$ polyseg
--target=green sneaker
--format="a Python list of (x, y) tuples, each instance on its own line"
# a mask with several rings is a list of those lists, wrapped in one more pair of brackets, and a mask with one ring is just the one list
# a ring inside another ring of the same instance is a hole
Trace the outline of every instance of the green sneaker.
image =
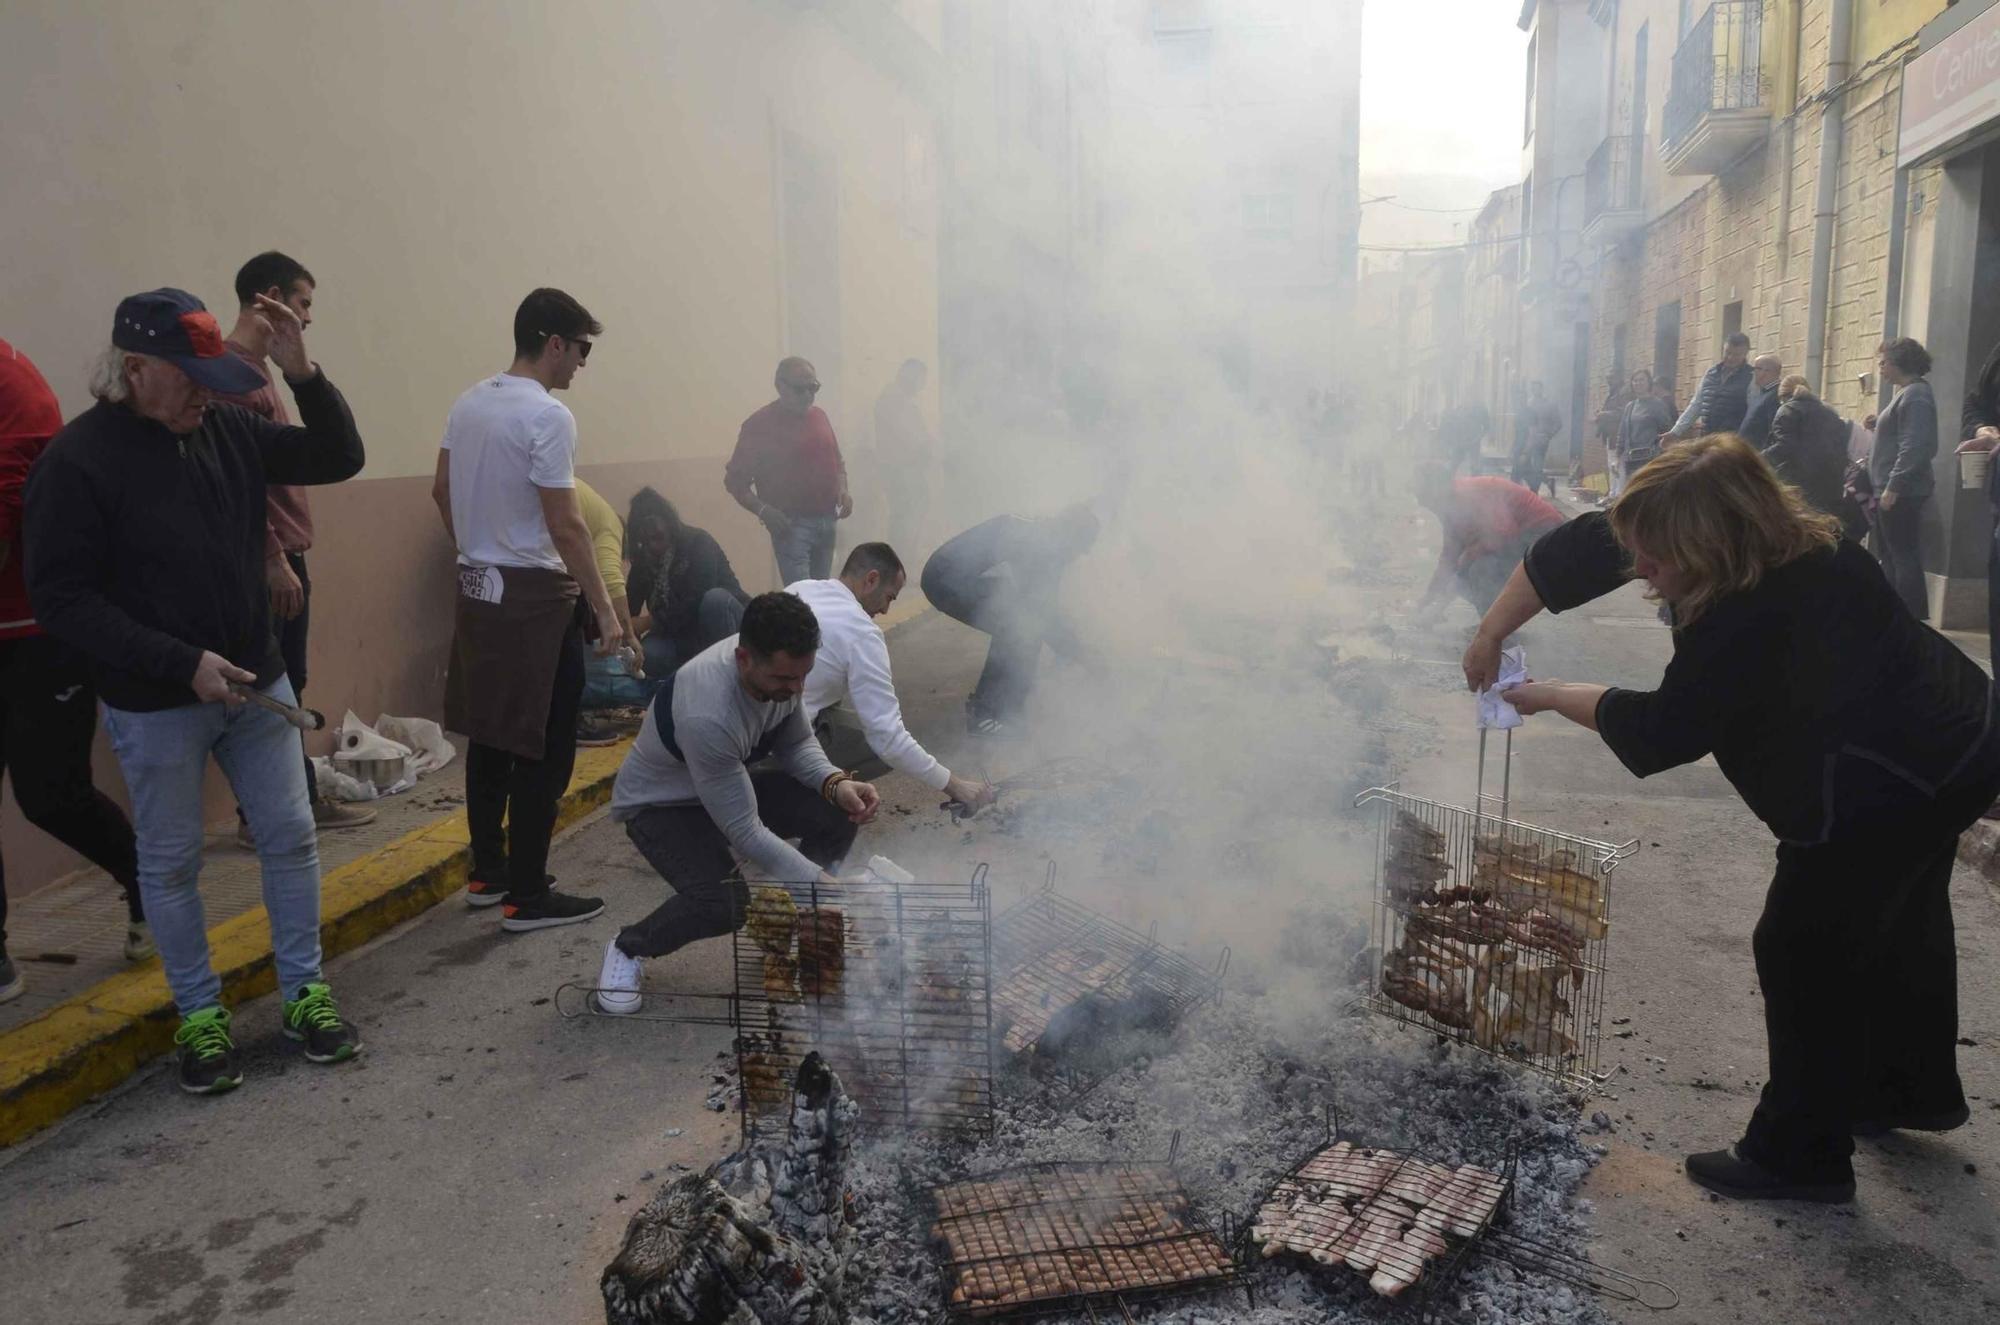
[(283, 1032), (288, 1038), (304, 1042), (306, 1060), (316, 1063), (336, 1063), (352, 1058), (361, 1048), (359, 1037), (352, 1027), (343, 1022), (336, 1008), (328, 984), (314, 982), (303, 986), (297, 999), (284, 1002)]
[(175, 1042), (179, 1047), (179, 1086), (185, 1092), (201, 1095), (221, 1094), (240, 1086), (243, 1078), (235, 1047), (229, 1035), (230, 1014), (222, 1007), (210, 1007), (185, 1017), (175, 1035)]

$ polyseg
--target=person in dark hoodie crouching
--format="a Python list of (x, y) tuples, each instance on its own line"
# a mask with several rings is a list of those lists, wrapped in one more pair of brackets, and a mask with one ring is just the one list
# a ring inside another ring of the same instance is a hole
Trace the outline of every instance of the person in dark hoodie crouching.
[(265, 570), (266, 484), (320, 485), (347, 480), (363, 468), (364, 447), (344, 398), (305, 353), (300, 317), (283, 303), (260, 294), (255, 309), (268, 324), (267, 348), (292, 391), (303, 426), (283, 426), (213, 397), (254, 391), (264, 379), (225, 347), (220, 327), (196, 297), (165, 287), (126, 298), (117, 307), (110, 345), (91, 376), (96, 404), (58, 432), (32, 471), (25, 498), (26, 579), (37, 618), (46, 632), (84, 655), (105, 708), (105, 725), (132, 798), (143, 900), (178, 1011), (179, 1085), (189, 1093), (216, 1094), (241, 1084), (242, 1075), (209, 951), (198, 881), (203, 840), (202, 783), (210, 756), (220, 765), (256, 837), (287, 1037), (303, 1042), (309, 1061), (332, 1064), (355, 1056), (360, 1039), (339, 1014), (320, 969), (320, 869), (298, 732), (278, 711), (245, 701), (247, 691), (287, 705), (295, 700), (272, 630)]

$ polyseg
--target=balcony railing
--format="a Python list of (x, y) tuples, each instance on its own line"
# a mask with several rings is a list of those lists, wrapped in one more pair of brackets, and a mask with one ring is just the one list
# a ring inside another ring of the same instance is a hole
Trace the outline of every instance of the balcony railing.
[(1691, 28), (1673, 57), (1670, 90), (1663, 114), (1663, 151), (1670, 153), (1700, 125), (1703, 117), (1719, 112), (1765, 110), (1768, 92), (1761, 51), (1763, 0), (1717, 0)]
[(1606, 137), (1587, 161), (1584, 179), (1585, 226), (1608, 213), (1628, 212), (1638, 210), (1643, 156), (1643, 140), (1627, 135)]

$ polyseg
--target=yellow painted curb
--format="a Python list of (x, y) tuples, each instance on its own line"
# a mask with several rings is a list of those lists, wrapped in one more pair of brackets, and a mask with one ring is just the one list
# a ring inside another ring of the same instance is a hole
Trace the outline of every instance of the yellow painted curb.
[[(114, 975), (0, 1036), (0, 1146), (14, 1144), (59, 1120), (79, 1105), (126, 1079), (145, 1063), (170, 1049), (178, 1018), (159, 966)], [(436, 904), (463, 887), (471, 860), (466, 825), (461, 811), (432, 822), (322, 876), (322, 954), (328, 959), (354, 948)], [(260, 906), (210, 928), (211, 963), (221, 978), (224, 1003), (230, 1006), (273, 991), (275, 981), (266, 912)], [(567, 827), (609, 801), (612, 783), (629, 741), (614, 746), (579, 749), (573, 779), (558, 808), (557, 829)]]

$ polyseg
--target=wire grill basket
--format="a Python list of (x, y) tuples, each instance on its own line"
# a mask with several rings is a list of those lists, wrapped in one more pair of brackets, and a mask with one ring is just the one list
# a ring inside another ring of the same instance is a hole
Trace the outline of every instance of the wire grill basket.
[(1373, 912), (1374, 981), (1365, 1001), (1372, 1011), (1524, 1066), (1564, 1086), (1587, 1089), (1602, 1082), (1599, 1071), (1607, 944), (1611, 920), (1610, 877), (1616, 863), (1636, 851), (1636, 841), (1615, 844), (1521, 823), (1484, 797), (1470, 810), (1405, 793), (1394, 785), (1364, 790), (1355, 805), (1377, 805), (1378, 853)]
[(1167, 1035), (1201, 1002), (1219, 997), (1230, 951), (1223, 947), (1213, 969), (1206, 970), (1159, 943), (1156, 931), (1142, 934), (1055, 892), (1053, 867), (1045, 888), (1005, 911), (992, 926), (995, 1021), (1000, 1049), (1032, 1072), (1075, 1094), (1084, 1094), (1121, 1065), (1145, 1037)]
[(858, 1106), (861, 1129), (985, 1134), (992, 1126), (993, 1062), (991, 1043), (991, 912), (984, 864), (964, 885), (849, 881), (834, 885), (753, 884), (746, 918), (733, 939), (741, 1105), (745, 1140), (783, 1132), (789, 1114), (794, 1076), (807, 1054), (816, 1051), (831, 1065)]
[(1227, 1218), (1220, 1236), (1198, 1217), (1173, 1169), (1179, 1135), (1166, 1163), (1052, 1162), (1027, 1165), (940, 1186), (930, 1193), (936, 1219), (931, 1228), (947, 1308), (954, 1317), (978, 1319), (1004, 1316), (1039, 1317), (1084, 1313), (1094, 1320), (1099, 1306), (1131, 1319), (1128, 1305), (1211, 1292), (1247, 1283), (1243, 1266), (1230, 1247), (1239, 1240)]

